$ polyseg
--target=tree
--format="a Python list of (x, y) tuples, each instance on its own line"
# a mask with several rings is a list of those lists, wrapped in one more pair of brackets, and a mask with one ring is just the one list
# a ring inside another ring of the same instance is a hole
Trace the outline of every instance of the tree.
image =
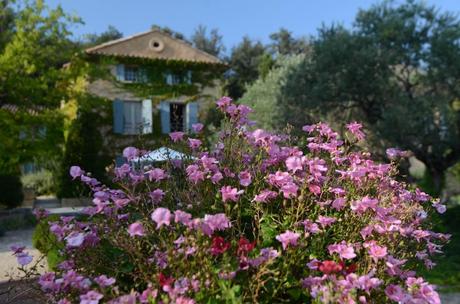
[(276, 54), (284, 55), (305, 53), (309, 51), (309, 44), (306, 38), (297, 39), (292, 36), (292, 32), (284, 28), (280, 28), (278, 32), (272, 33), (270, 36), (271, 42), (269, 45), (270, 49)]
[(59, 106), (66, 93), (66, 82), (70, 76), (67, 70), (62, 68), (64, 63), (68, 62), (76, 50), (76, 46), (69, 38), (71, 33), (68, 29), (68, 24), (80, 21), (65, 14), (61, 8), (49, 9), (40, 1), (31, 2), (27, 1), (18, 5), (19, 9), (14, 12), (14, 21), (8, 41), (0, 52), (0, 95), (1, 137), (6, 139), (0, 146), (0, 167), (3, 172), (17, 172), (21, 163), (38, 159), (48, 161), (61, 154), (60, 145), (63, 141), (62, 128), (62, 118), (59, 112)]
[(123, 37), (123, 34), (117, 29), (113, 26), (109, 25), (107, 29), (103, 32), (99, 34), (94, 34), (96, 33), (85, 35), (81, 45), (84, 47), (89, 47), (101, 44), (110, 41), (118, 39)]
[(151, 27), (152, 30), (158, 30), (163, 32), (177, 39), (183, 40), (184, 41), (188, 43), (190, 43), (182, 33), (175, 31), (170, 28), (166, 26), (162, 26), (154, 24)]
[(200, 25), (195, 29), (195, 31), (191, 38), (193, 45), (197, 48), (217, 57), (218, 57), (225, 51), (225, 47), (222, 41), (222, 35), (219, 34), (218, 29), (215, 28), (210, 31), (208, 35), (206, 26)]
[(11, 0), (0, 0), (0, 51), (2, 51), (7, 42), (11, 39), (12, 32), (13, 32), (15, 13), (12, 7), (11, 8), (12, 2)]
[(231, 55), (228, 59), (230, 70), (228, 80), (226, 87), (229, 95), (235, 99), (237, 99), (241, 97), (245, 91), (245, 87), (255, 81), (259, 76), (259, 67), (264, 54), (266, 54), (265, 46), (259, 41), (254, 42), (249, 37), (245, 36), (242, 42), (232, 49)]
[(339, 25), (324, 26), (312, 43), (312, 54), (290, 72), (284, 85), (280, 87), (279, 95), (283, 97), (283, 109), (288, 109), (293, 115), (282, 122), (300, 126), (305, 123), (305, 119), (315, 113), (317, 119), (331, 119), (330, 123), (355, 120), (362, 121), (370, 131), (374, 148), (379, 149), (384, 156), (383, 147), (395, 146), (412, 151), (417, 158), (425, 163), (432, 178), (435, 191), (440, 191), (442, 184), (443, 172), (460, 158), (459, 112), (454, 110), (453, 105), (460, 96), (460, 23), (457, 17), (448, 13), (440, 13), (436, 8), (420, 2), (410, 1), (398, 6), (393, 1), (386, 1), (358, 13), (352, 30)]
[(273, 131), (274, 130), (279, 131), (286, 126), (287, 121), (292, 119), (293, 113), (287, 110), (285, 106), (286, 102), (281, 94), (281, 90), (289, 75), (297, 66), (303, 62), (305, 55), (300, 54), (298, 55), (282, 56), (278, 58), (271, 69), (265, 77), (261, 77), (252, 84), (247, 87), (247, 90), (240, 100), (241, 103), (249, 106), (253, 109), (255, 114), (253, 118), (257, 120), (257, 127)]

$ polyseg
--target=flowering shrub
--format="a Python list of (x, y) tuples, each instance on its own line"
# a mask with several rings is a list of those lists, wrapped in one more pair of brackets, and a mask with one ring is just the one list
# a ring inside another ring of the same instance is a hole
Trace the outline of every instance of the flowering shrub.
[[(305, 126), (303, 138), (272, 134), (260, 129), (251, 130), (247, 115), (251, 110), (243, 105), (236, 105), (226, 96), (217, 101), (218, 108), (227, 116), (215, 149), (208, 150), (199, 138), (203, 125), (194, 125), (194, 139), (179, 131), (171, 134), (171, 147), (188, 153), (190, 157), (142, 168), (134, 163), (143, 152), (133, 147), (126, 148), (123, 155), (131, 162), (114, 169), (114, 180), (120, 187), (110, 190), (76, 165), (69, 170), (72, 178), (87, 185), (92, 190), (94, 206), (86, 209), (88, 220), (78, 221), (72, 217), (63, 217), (58, 221), (49, 223), (51, 231), (64, 248), (61, 253), (64, 260), (55, 271), (42, 274), (37, 283), (53, 301), (60, 303), (203, 303), (240, 302), (389, 303), (440, 303), (439, 297), (434, 287), (418, 276), (414, 270), (421, 263), (430, 268), (434, 266), (431, 257), (439, 252), (450, 236), (430, 231), (429, 214), (434, 211), (444, 213), (445, 207), (421, 191), (396, 180), (396, 158), (404, 156), (403, 152), (393, 149), (389, 151), (393, 163), (383, 164), (372, 161), (370, 153), (361, 150), (356, 144), (366, 138), (360, 123), (350, 123), (343, 139), (325, 124)], [(24, 248), (14, 248), (21, 265), (31, 263)], [(38, 217), (47, 218), (39, 211)]]

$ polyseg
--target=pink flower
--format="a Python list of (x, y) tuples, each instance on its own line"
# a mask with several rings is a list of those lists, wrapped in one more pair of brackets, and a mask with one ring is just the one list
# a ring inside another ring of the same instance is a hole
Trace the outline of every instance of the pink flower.
[(303, 168), (302, 164), (302, 160), (300, 157), (294, 156), (290, 156), (292, 157), (288, 157), (285, 162), (286, 165), (288, 170), (292, 171), (294, 173), (297, 171), (301, 171)]
[(130, 224), (128, 228), (128, 232), (131, 237), (138, 236), (145, 236), (144, 229), (143, 225), (139, 222), (135, 222), (135, 223)]
[(190, 138), (188, 139), (189, 143), (189, 147), (194, 150), (200, 147), (202, 143), (201, 140), (197, 139)]
[(218, 107), (218, 108), (223, 109), (229, 106), (232, 102), (233, 101), (232, 98), (225, 96), (224, 96), (220, 98), (216, 103)]
[(71, 232), (73, 233), (69, 234), (66, 238), (67, 244), (69, 247), (78, 247), (82, 245), (84, 241), (85, 237), (83, 233)]
[(93, 290), (89, 291), (87, 293), (80, 296), (80, 304), (98, 304), (99, 302), (103, 297), (103, 295)]
[(387, 256), (387, 249), (385, 246), (381, 246), (377, 245), (375, 241), (369, 241), (364, 243), (364, 247), (367, 248), (368, 248), (368, 252), (369, 254), (375, 261), (384, 257)]
[(157, 182), (166, 178), (168, 177), (163, 169), (155, 168), (151, 170), (146, 172), (148, 174), (149, 178), (150, 181), (154, 181), (153, 180)]
[(176, 210), (174, 213), (175, 219), (174, 219), (176, 223), (181, 223), (185, 225), (189, 225), (191, 223), (192, 219), (192, 215), (188, 213), (181, 210)]
[(339, 244), (333, 244), (328, 246), (329, 253), (332, 255), (334, 253), (338, 253), (341, 259), (352, 259), (356, 257), (353, 246), (349, 245), (344, 241), (343, 241)]
[(160, 207), (160, 208), (155, 209), (155, 211), (151, 214), (151, 218), (157, 225), (157, 229), (158, 229), (163, 225), (169, 226), (170, 225), (171, 213), (168, 209)]
[(123, 157), (124, 157), (129, 160), (131, 160), (139, 155), (139, 150), (137, 148), (133, 147), (126, 147), (123, 151)]
[(216, 184), (217, 183), (224, 178), (223, 177), (223, 176), (221, 172), (218, 172), (214, 173), (211, 177), (211, 179), (212, 183)]
[(391, 284), (386, 287), (385, 292), (386, 296), (391, 300), (397, 302), (403, 302), (406, 296), (402, 288), (398, 285)]
[(236, 202), (239, 198), (239, 194), (240, 195), (245, 191), (241, 190), (237, 191), (239, 190), (237, 188), (233, 188), (230, 186), (223, 186), (220, 190), (222, 197), (223, 202), (232, 201)]
[(262, 202), (264, 203), (271, 199), (276, 198), (278, 194), (275, 192), (267, 189), (260, 191), (260, 194), (256, 195), (253, 200), (257, 202)]
[(197, 124), (192, 124), (192, 130), (196, 133), (200, 133), (203, 129), (204, 125), (200, 123), (195, 123)]
[(158, 203), (161, 202), (164, 197), (165, 193), (162, 189), (157, 189), (149, 193), (150, 198), (151, 198), (154, 203)]
[(105, 275), (101, 275), (97, 277), (93, 280), (103, 288), (109, 286), (113, 285), (116, 281), (116, 279), (111, 277), (110, 278)]
[(438, 213), (442, 214), (446, 212), (446, 206), (437, 202), (438, 203), (434, 203), (433, 206), (436, 210)]
[(183, 132), (182, 132), (176, 131), (178, 132), (173, 132), (169, 134), (169, 135), (173, 142), (175, 142), (182, 141), (185, 133)]
[(319, 215), (317, 222), (318, 223), (324, 228), (330, 225), (335, 222), (336, 222), (337, 219), (333, 217), (328, 217)]
[(231, 227), (231, 223), (230, 221), (224, 213), (220, 213), (218, 214), (210, 215), (206, 214), (204, 218), (203, 223), (207, 225), (212, 231), (219, 230), (224, 230)]
[(281, 187), (281, 191), (282, 191), (285, 198), (290, 198), (295, 197), (297, 196), (298, 186), (295, 184), (290, 182), (285, 184)]
[(196, 184), (200, 181), (203, 181), (205, 177), (204, 172), (198, 169), (200, 168), (196, 165), (192, 164), (193, 165), (189, 165), (186, 169), (186, 172), (189, 179), (191, 181), (195, 184)]
[(401, 155), (402, 151), (398, 149), (394, 148), (389, 148), (386, 150), (386, 154), (389, 159), (395, 159), (399, 157)]
[(346, 125), (347, 129), (359, 140), (363, 140), (365, 138), (365, 134), (361, 131), (362, 126), (361, 124), (356, 122), (353, 122)]
[(33, 257), (26, 252), (21, 252), (17, 254), (16, 255), (17, 261), (20, 265), (25, 266), (31, 263), (33, 259)]
[(241, 171), (238, 176), (240, 181), (240, 185), (246, 187), (250, 185), (252, 181), (251, 174), (250, 175), (249, 171)]
[(79, 166), (71, 166), (70, 170), (70, 174), (73, 179), (77, 179), (75, 178), (82, 176), (80, 175), (84, 174), (84, 172)]
[(321, 230), (318, 225), (317, 223), (311, 222), (313, 221), (306, 219), (308, 220), (305, 220), (301, 223), (304, 227), (305, 231), (315, 234), (320, 232)]
[(297, 246), (297, 242), (300, 235), (301, 234), (297, 233), (287, 230), (287, 231), (277, 236), (276, 235), (276, 240), (277, 240), (282, 243), (282, 246), (284, 250), (290, 245), (293, 246)]

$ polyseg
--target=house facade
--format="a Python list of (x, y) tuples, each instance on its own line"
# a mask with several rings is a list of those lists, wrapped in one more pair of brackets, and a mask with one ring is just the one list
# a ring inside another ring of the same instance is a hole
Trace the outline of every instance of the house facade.
[[(217, 79), (219, 71), (226, 66), (217, 58), (193, 47), (184, 41), (174, 38), (159, 30), (152, 30), (147, 32), (112, 41), (85, 50), (89, 60), (97, 64), (104, 62), (112, 78), (94, 79), (88, 84), (88, 93), (112, 101), (113, 133), (123, 135), (134, 135), (155, 133), (167, 134), (174, 131), (182, 131), (186, 132), (191, 129), (191, 125), (199, 121), (200, 111), (204, 110), (205, 101), (217, 98), (220, 94), (219, 85)], [(196, 73), (208, 74), (207, 82), (203, 84)], [(161, 130), (152, 130), (156, 125), (160, 126)], [(155, 118), (161, 122), (154, 122)], [(218, 72), (213, 77), (213, 72)]]

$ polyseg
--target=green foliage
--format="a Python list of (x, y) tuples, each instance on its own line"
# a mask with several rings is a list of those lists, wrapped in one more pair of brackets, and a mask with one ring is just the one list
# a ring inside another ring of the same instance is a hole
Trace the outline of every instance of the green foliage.
[(32, 243), (33, 247), (40, 251), (44, 255), (47, 257), (48, 266), (51, 270), (55, 269), (60, 262), (62, 262), (63, 258), (59, 253), (60, 250), (64, 248), (62, 242), (59, 242), (54, 234), (49, 231), (50, 227), (49, 222), (55, 222), (59, 221), (60, 216), (56, 215), (49, 215), (45, 220), (41, 220), (35, 229), (32, 238)]
[(228, 91), (228, 95), (236, 99), (240, 98), (245, 93), (245, 86), (256, 80), (259, 76), (259, 70), (260, 62), (266, 52), (265, 46), (259, 41), (254, 42), (249, 37), (245, 36), (240, 44), (233, 48), (230, 57), (228, 61), (231, 68), (231, 73), (226, 86), (226, 90)]
[(103, 32), (99, 34), (87, 34), (85, 35), (83, 40), (81, 43), (81, 47), (85, 48), (101, 44), (110, 41), (118, 39), (123, 37), (123, 34), (117, 29), (113, 26), (109, 25), (107, 29)]
[(29, 188), (34, 189), (37, 195), (47, 195), (55, 193), (56, 189), (56, 185), (53, 176), (52, 172), (47, 170), (41, 170), (34, 173), (30, 173), (22, 176), (21, 179), (24, 188)]
[(281, 93), (281, 88), (285, 83), (289, 74), (297, 66), (304, 60), (305, 55), (295, 55), (291, 56), (280, 57), (265, 78), (260, 78), (247, 88), (247, 92), (239, 101), (253, 108), (254, 112), (253, 118), (257, 121), (259, 127), (270, 130), (279, 130), (286, 126), (286, 123), (292, 115), (286, 108), (285, 101)]
[(28, 212), (29, 213), (22, 213), (12, 214), (6, 217), (1, 217), (0, 220), (0, 236), (6, 232), (11, 231), (33, 227), (37, 224), (37, 221), (35, 217), (32, 213)]
[[(104, 145), (104, 141), (99, 130), (103, 126), (110, 125), (111, 121), (111, 116), (102, 118), (101, 113), (111, 113), (110, 109), (100, 105), (111, 105), (104, 100), (86, 95), (86, 100), (80, 100), (77, 117), (73, 122), (70, 128), (66, 144), (58, 182), (57, 197), (75, 197), (84, 196), (88, 192), (80, 185), (73, 182), (69, 174), (69, 168), (74, 165), (83, 163), (87, 171), (92, 173), (92, 175), (102, 181), (107, 182), (105, 168), (112, 163), (112, 155), (107, 150), (108, 147)], [(98, 108), (98, 112), (93, 110)]]
[(22, 203), (24, 196), (22, 190), (22, 184), (19, 176), (15, 175), (10, 175), (0, 174), (0, 204), (5, 206), (8, 208), (13, 208), (18, 206)]
[(274, 53), (281, 55), (293, 55), (297, 54), (308, 53), (310, 48), (308, 40), (305, 38), (301, 38), (297, 39), (292, 36), (292, 32), (284, 28), (280, 28), (279, 31), (271, 34), (270, 37), (271, 42), (269, 46)]
[(430, 282), (440, 286), (447, 291), (460, 291), (460, 229), (458, 224), (458, 220), (460, 216), (460, 206), (456, 206), (452, 208), (448, 208), (446, 213), (441, 217), (442, 219), (438, 224), (437, 230), (450, 233), (452, 236), (450, 242), (445, 247), (444, 254), (436, 258), (434, 261), (437, 265), (433, 270), (420, 269), (420, 274), (426, 277)]
[[(65, 88), (63, 84), (69, 76), (66, 70), (62, 68), (63, 64), (68, 62), (75, 50), (73, 42), (69, 40), (70, 32), (67, 26), (80, 21), (65, 14), (60, 7), (53, 9), (47, 8), (42, 1), (21, 1), (15, 9), (7, 2), (7, 8), (4, 12), (10, 17), (1, 15), (0, 21), (9, 23), (7, 37), (4, 41), (4, 45), (0, 47), (0, 106), (9, 105), (0, 109), (0, 126), (2, 130), (0, 137), (2, 144), (0, 148), (0, 172), (18, 172), (20, 163), (32, 161), (41, 162), (45, 168), (48, 160), (55, 160), (60, 153), (62, 141), (62, 118), (57, 111), (65, 95)], [(2, 32), (0, 40), (4, 37)]]
[(191, 38), (191, 40), (194, 46), (199, 49), (217, 57), (218, 57), (225, 51), (225, 47), (222, 41), (222, 35), (219, 34), (218, 29), (215, 28), (210, 31), (208, 35), (206, 26), (199, 25), (195, 30)]
[[(312, 54), (290, 72), (285, 82), (278, 86), (278, 95), (283, 97), (282, 109), (289, 112), (278, 125), (279, 129), (288, 123), (300, 128), (310, 117), (317, 121), (327, 119), (332, 126), (339, 122), (356, 120), (364, 123), (369, 130), (370, 144), (384, 155), (383, 147), (393, 146), (412, 151), (417, 158), (425, 163), (432, 178), (435, 192), (439, 194), (442, 184), (443, 172), (460, 158), (460, 112), (453, 109), (454, 102), (460, 97), (460, 58), (460, 20), (450, 13), (441, 13), (435, 8), (418, 1), (408, 1), (400, 5), (393, 1), (386, 1), (359, 12), (352, 29), (336, 25), (322, 27), (316, 38), (312, 40)], [(276, 113), (279, 108), (272, 108)]]

